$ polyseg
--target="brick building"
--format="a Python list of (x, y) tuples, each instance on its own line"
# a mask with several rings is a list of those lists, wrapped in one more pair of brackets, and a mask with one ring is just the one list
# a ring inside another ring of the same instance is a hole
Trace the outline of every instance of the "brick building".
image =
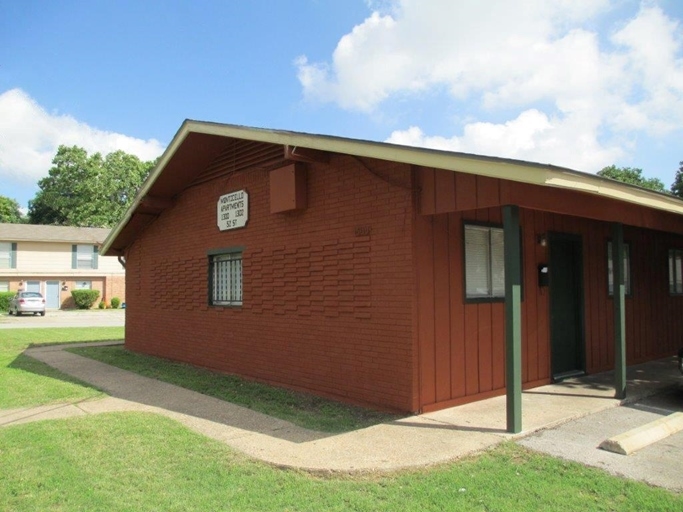
[[(683, 202), (675, 198), (589, 175), (547, 165), (324, 136), (186, 121), (139, 193), (132, 207), (104, 243), (103, 254), (125, 256), (127, 288), (126, 345), (129, 349), (347, 401), (406, 411), (427, 411), (509, 392), (513, 380), (529, 388), (577, 374), (597, 372), (673, 354), (683, 334)], [(624, 261), (624, 269), (614, 268), (613, 261)]]

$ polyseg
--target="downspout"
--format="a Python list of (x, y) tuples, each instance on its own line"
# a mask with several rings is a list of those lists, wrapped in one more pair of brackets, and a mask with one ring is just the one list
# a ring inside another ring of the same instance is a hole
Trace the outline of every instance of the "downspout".
[(120, 263), (125, 270), (126, 267), (125, 256), (123, 256), (119, 255), (117, 258), (119, 263)]

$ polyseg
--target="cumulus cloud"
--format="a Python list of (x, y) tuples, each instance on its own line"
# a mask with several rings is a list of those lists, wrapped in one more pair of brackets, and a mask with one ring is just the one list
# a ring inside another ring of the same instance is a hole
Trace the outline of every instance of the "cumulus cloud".
[(610, 0), (492, 0), (485, 2), (477, 0), (396, 0), (392, 2), (368, 3), (375, 11), (340, 40), (329, 62), (310, 62), (304, 55), (295, 62), (305, 98), (310, 101), (335, 103), (345, 109), (369, 113), (376, 112), (391, 99), (419, 98), (425, 92), (446, 90), (451, 111), (463, 104), (478, 108), (477, 122), (453, 126), (454, 137), (425, 136), (419, 127), (393, 133), (389, 141), (411, 141), (416, 144), (438, 144), (468, 152), (484, 151), (505, 156), (539, 159), (586, 170), (599, 170), (598, 162), (610, 164), (622, 151), (613, 140), (629, 140), (636, 132), (659, 135), (683, 128), (683, 63), (680, 25), (653, 2), (644, 3), (624, 20), (609, 19), (612, 32), (605, 36), (595, 28), (614, 12)]
[(99, 130), (79, 121), (68, 115), (49, 113), (26, 93), (19, 89), (13, 89), (0, 94), (0, 178), (27, 184), (34, 183), (49, 172), (53, 158), (59, 145), (76, 145), (84, 148), (90, 153), (98, 152), (106, 154), (119, 149), (135, 155), (144, 160), (152, 160), (161, 154), (165, 147), (155, 139), (143, 140), (117, 133)]
[(394, 131), (386, 141), (392, 143), (493, 156), (560, 165), (575, 169), (592, 169), (597, 170), (612, 164), (625, 154), (623, 148), (617, 144), (603, 145), (597, 140), (594, 127), (586, 126), (583, 119), (576, 117), (569, 117), (564, 119), (552, 118), (534, 108), (523, 112), (515, 119), (502, 123), (477, 122), (469, 123), (464, 126), (462, 136), (447, 137), (426, 135), (419, 127), (413, 126), (405, 130)]

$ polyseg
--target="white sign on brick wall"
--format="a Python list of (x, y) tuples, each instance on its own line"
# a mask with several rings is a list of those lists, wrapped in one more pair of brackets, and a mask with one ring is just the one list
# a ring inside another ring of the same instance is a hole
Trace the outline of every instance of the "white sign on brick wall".
[(248, 220), (248, 194), (246, 190), (241, 190), (220, 196), (217, 203), (217, 224), (220, 231), (245, 227)]

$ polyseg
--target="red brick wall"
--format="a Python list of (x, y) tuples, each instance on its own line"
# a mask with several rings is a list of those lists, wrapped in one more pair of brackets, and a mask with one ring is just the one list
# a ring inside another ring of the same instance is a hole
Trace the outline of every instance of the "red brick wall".
[[(415, 410), (417, 385), (413, 311), (414, 277), (412, 262), (413, 204), (410, 167), (369, 160), (363, 162), (340, 154), (325, 164), (307, 164), (308, 208), (298, 212), (270, 214), (268, 172), (254, 169), (225, 176), (188, 188), (133, 244), (127, 253), (127, 298), (126, 345), (131, 349), (351, 401), (404, 410)], [(207, 250), (243, 246), (243, 307), (209, 307)], [(220, 195), (243, 189), (249, 192), (249, 221), (246, 228), (220, 232), (216, 226), (216, 203)]]
[(122, 303), (126, 301), (125, 284), (125, 275), (110, 275), (106, 277), (106, 289), (104, 299), (109, 304), (111, 303), (111, 299), (115, 297), (119, 298)]

